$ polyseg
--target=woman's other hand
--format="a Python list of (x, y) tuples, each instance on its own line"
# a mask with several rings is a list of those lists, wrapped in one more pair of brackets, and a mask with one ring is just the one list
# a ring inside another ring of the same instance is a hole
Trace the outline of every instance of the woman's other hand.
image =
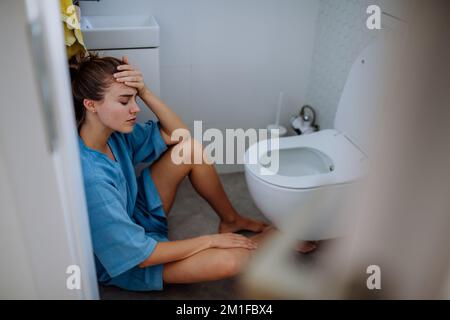
[(246, 237), (242, 235), (234, 233), (224, 233), (220, 234), (216, 234), (207, 236), (210, 243), (210, 248), (220, 248), (224, 249), (235, 248), (243, 248), (247, 249), (252, 250), (257, 248), (257, 243)]
[(128, 57), (124, 56), (121, 60), (126, 64), (117, 66), (117, 71), (113, 76), (115, 77), (116, 81), (121, 82), (130, 87), (136, 88), (140, 97), (147, 89), (145, 85), (143, 76), (140, 70), (135, 68), (129, 64)]

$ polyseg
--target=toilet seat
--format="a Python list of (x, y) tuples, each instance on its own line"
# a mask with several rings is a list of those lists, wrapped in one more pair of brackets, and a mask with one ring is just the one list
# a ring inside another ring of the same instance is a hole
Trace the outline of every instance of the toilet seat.
[[(312, 134), (281, 138), (279, 139), (280, 163), (283, 150), (293, 150), (289, 152), (298, 152), (298, 158), (301, 158), (300, 153), (313, 155), (319, 159), (315, 162), (322, 162), (321, 167), (328, 166), (322, 173), (315, 173), (302, 175), (300, 174), (291, 175), (281, 172), (271, 175), (264, 175), (260, 173), (267, 169), (259, 161), (264, 152), (261, 144), (268, 141), (261, 141), (252, 145), (247, 151), (245, 157), (246, 170), (259, 179), (269, 184), (285, 188), (298, 189), (307, 189), (339, 184), (349, 183), (361, 179), (365, 174), (367, 170), (367, 157), (341, 132), (334, 130), (323, 130)], [(254, 155), (258, 152), (257, 163), (249, 163), (250, 155)]]

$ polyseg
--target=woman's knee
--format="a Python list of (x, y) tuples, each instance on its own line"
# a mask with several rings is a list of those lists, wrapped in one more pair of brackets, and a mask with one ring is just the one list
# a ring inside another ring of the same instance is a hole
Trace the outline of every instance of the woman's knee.
[(210, 161), (204, 152), (204, 148), (201, 142), (193, 138), (185, 138), (180, 142), (173, 146), (173, 152), (175, 152), (174, 156), (176, 156), (179, 162), (181, 160), (182, 163), (191, 165), (198, 164), (208, 163), (208, 165)]
[(231, 277), (236, 275), (242, 272), (248, 262), (250, 258), (250, 250), (246, 249), (226, 249), (220, 257), (217, 268), (224, 278), (227, 277)]

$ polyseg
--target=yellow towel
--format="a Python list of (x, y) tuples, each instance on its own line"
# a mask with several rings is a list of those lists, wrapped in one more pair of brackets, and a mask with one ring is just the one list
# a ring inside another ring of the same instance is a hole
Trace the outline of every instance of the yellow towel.
[(65, 43), (67, 51), (67, 56), (69, 60), (73, 57), (77, 55), (81, 57), (88, 55), (87, 49), (84, 44), (83, 38), (80, 26), (80, 21), (77, 10), (76, 6), (74, 6), (72, 0), (60, 0), (61, 16), (63, 23), (64, 27)]

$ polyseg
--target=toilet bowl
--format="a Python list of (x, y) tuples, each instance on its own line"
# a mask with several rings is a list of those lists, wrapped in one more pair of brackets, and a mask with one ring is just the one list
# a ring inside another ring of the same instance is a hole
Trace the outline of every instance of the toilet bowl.
[(366, 48), (354, 62), (342, 93), (334, 122), (334, 129), (323, 130), (311, 134), (280, 138), (278, 146), (270, 150), (278, 153), (279, 165), (272, 169), (264, 165), (267, 151), (267, 144), (272, 141), (261, 141), (250, 146), (245, 155), (245, 177), (251, 195), (256, 205), (266, 217), (280, 229), (287, 227), (295, 219), (299, 219), (309, 226), (298, 235), (303, 240), (321, 240), (347, 235), (354, 219), (352, 210), (345, 210), (344, 205), (351, 201), (368, 171), (369, 154), (377, 111), (380, 106), (381, 90), (380, 65), (382, 61), (384, 46), (382, 40), (378, 39)]
[[(345, 214), (345, 211), (340, 210), (359, 182), (366, 175), (368, 160), (367, 156), (361, 151), (343, 134), (335, 130), (324, 130), (308, 135), (283, 138), (279, 140), (279, 169), (275, 175), (261, 174), (263, 165), (259, 162), (252, 164), (247, 162), (245, 166), (245, 177), (251, 195), (257, 206), (266, 217), (279, 228), (282, 229), (293, 220), (293, 216), (302, 215), (302, 219), (311, 226), (306, 233), (302, 233), (303, 240), (318, 240), (338, 237), (345, 234), (351, 217)], [(247, 156), (253, 152), (258, 153), (257, 160), (264, 156), (264, 148), (258, 148), (258, 144), (254, 144), (247, 150)], [(313, 211), (307, 211), (303, 209), (309, 206), (311, 201), (315, 202)], [(259, 143), (268, 143), (263, 141)]]

